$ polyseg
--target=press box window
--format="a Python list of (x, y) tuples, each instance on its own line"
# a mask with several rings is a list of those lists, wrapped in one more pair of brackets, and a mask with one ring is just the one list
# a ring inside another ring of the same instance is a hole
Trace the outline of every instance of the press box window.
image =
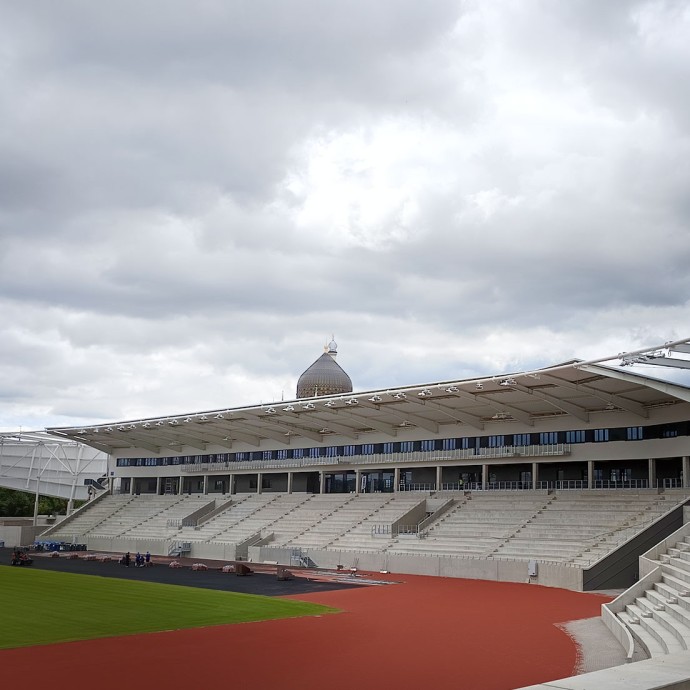
[(627, 440), (643, 440), (643, 427), (638, 426), (636, 427), (627, 427)]
[(552, 445), (557, 444), (557, 432), (541, 432), (540, 435), (540, 445)]

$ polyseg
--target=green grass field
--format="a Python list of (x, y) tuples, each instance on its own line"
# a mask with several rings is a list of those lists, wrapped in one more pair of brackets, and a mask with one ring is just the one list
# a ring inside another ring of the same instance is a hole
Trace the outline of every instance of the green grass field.
[(305, 602), (188, 587), (22, 568), (0, 567), (0, 649), (148, 632), (333, 613), (334, 609)]

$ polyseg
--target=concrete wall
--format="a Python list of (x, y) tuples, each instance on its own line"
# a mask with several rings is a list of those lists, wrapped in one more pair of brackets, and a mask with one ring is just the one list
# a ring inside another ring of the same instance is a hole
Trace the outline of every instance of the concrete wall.
[(658, 567), (658, 565), (652, 561), (658, 561), (661, 554), (666, 554), (669, 547), (674, 547), (677, 542), (682, 541), (685, 537), (690, 535), (690, 522), (688, 522), (688, 517), (690, 510), (687, 506), (684, 506), (683, 516), (684, 522), (682, 526), (663, 540), (641, 555), (639, 559), (639, 574), (641, 578)]
[(650, 527), (628, 541), (615, 551), (585, 570), (583, 574), (583, 586), (585, 591), (605, 589), (626, 588), (632, 586), (638, 579), (639, 557), (682, 526), (684, 510), (683, 505), (679, 507), (655, 521)]
[(134, 553), (138, 551), (144, 553), (147, 551), (154, 555), (168, 555), (168, 545), (172, 542), (162, 539), (129, 539), (98, 537), (87, 537), (82, 539), (89, 551), (112, 553), (123, 553), (127, 551)]
[(45, 525), (41, 526), (25, 525), (0, 525), (0, 541), (4, 542), (6, 547), (12, 548), (19, 546), (27, 546), (31, 545), (46, 527)]
[[(347, 569), (355, 567), (361, 570), (460, 578), (510, 582), (529, 582), (546, 586), (582, 591), (582, 572), (579, 568), (562, 565), (539, 563), (538, 575), (532, 578), (528, 576), (528, 562), (499, 559), (485, 559), (459, 558), (448, 556), (436, 556), (328, 550), (306, 549), (301, 552), (308, 556), (318, 567), (334, 569), (339, 565)], [(255, 561), (274, 561), (289, 566), (293, 549), (260, 546), (249, 548), (249, 559)]]

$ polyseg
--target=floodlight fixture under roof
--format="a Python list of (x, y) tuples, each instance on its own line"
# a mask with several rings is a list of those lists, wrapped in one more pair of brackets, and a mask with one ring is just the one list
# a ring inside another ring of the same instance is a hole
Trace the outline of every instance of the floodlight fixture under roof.
[(455, 393), (459, 392), (459, 390), (457, 386), (455, 386), (453, 385), (448, 387), (444, 390), (448, 393)]
[(382, 397), (380, 395), (376, 394), (369, 398), (370, 403), (371, 402), (374, 403), (378, 403), (382, 401)]
[(286, 412), (293, 412), (295, 409), (296, 408), (292, 405), (288, 405), (282, 409)]
[(432, 391), (427, 388), (424, 389), (418, 393), (418, 397), (422, 397), (423, 398), (432, 396)]

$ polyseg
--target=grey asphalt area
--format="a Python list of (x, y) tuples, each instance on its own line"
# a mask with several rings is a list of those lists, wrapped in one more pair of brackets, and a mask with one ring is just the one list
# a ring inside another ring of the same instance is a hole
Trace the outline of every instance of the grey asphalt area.
[[(281, 596), (346, 589), (361, 586), (358, 582), (347, 582), (344, 578), (333, 581), (323, 581), (306, 576), (295, 577), (289, 580), (278, 580), (275, 572), (254, 572), (246, 576), (239, 576), (233, 573), (225, 573), (221, 571), (222, 563), (205, 561), (209, 569), (205, 571), (192, 571), (190, 559), (183, 560), (184, 568), (170, 568), (167, 563), (168, 559), (154, 559), (154, 567), (138, 568), (132, 565), (128, 568), (117, 563), (117, 556), (113, 556), (114, 560), (103, 562), (82, 559), (89, 552), (77, 552), (80, 558), (71, 559), (64, 553), (55, 559), (43, 553), (28, 553), (34, 559), (31, 568), (116, 578), (196, 587), (269, 596)], [(12, 549), (4, 548), (0, 550), (0, 565), (10, 567)], [(247, 563), (251, 570), (254, 564)]]

